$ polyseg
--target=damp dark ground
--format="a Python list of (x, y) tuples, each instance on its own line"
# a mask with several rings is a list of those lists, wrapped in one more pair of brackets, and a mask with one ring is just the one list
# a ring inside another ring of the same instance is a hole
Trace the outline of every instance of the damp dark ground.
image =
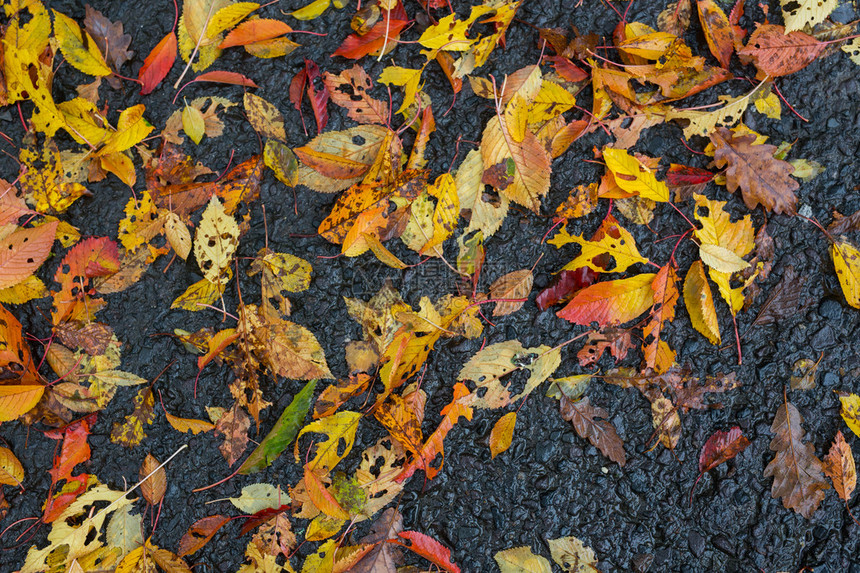
[[(559, 416), (557, 402), (538, 391), (522, 407), (512, 448), (491, 461), (487, 435), (500, 413), (486, 410), (457, 425), (447, 438), (445, 467), (436, 479), (425, 484), (419, 471), (398, 503), (407, 527), (431, 535), (452, 549), (452, 559), (468, 572), (495, 571), (494, 553), (523, 544), (548, 557), (545, 540), (573, 534), (595, 549), (602, 571), (797, 571), (805, 567), (817, 572), (860, 571), (860, 534), (832, 490), (810, 521), (785, 508), (770, 495), (771, 480), (761, 474), (771, 458), (769, 428), (797, 359), (822, 357), (814, 391), (789, 391), (789, 399), (800, 408), (817, 453), (822, 456), (841, 423), (834, 389), (858, 391), (860, 312), (845, 305), (822, 234), (800, 218), (771, 216), (767, 228), (776, 241), (774, 269), (754, 307), (739, 315), (744, 363), (739, 367), (735, 350), (715, 348), (693, 330), (681, 304), (668, 341), (698, 375), (735, 371), (744, 386), (723, 396), (724, 408), (684, 415), (682, 437), (674, 455), (661, 447), (647, 451), (652, 430), (649, 405), (637, 392), (593, 382), (586, 394), (609, 413), (626, 445), (629, 463), (623, 469), (605, 459)], [(343, 344), (360, 336), (360, 327), (348, 317), (342, 296), (369, 298), (388, 278), (412, 305), (424, 294), (434, 299), (457, 288), (452, 274), (430, 263), (403, 272), (390, 269), (370, 258), (331, 258), (339, 249), (320, 238), (293, 238), (291, 234), (312, 235), (336, 197), (298, 188), (295, 194), (266, 173), (260, 202), (250, 206), (253, 225), (240, 244), (239, 256), (253, 256), (265, 241), (261, 202), (266, 206), (271, 248), (306, 258), (315, 266), (311, 289), (291, 297), (295, 320), (318, 336), (335, 377), (347, 375)], [(860, 118), (858, 69), (841, 51), (777, 82), (782, 93), (807, 123), (785, 109), (779, 122), (749, 111), (744, 120), (775, 142), (796, 142), (790, 156), (820, 162), (827, 171), (800, 186), (799, 202), (823, 223), (831, 222), (834, 209), (847, 215), (860, 209)], [(118, 490), (135, 481), (147, 451), (163, 461), (184, 443), (190, 446), (168, 466), (169, 487), (153, 543), (175, 550), (182, 534), (198, 517), (234, 511), (227, 502), (205, 502), (238, 494), (242, 486), (259, 481), (293, 486), (301, 476), (288, 453), (261, 474), (239, 477), (199, 495), (190, 491), (230, 474), (212, 433), (194, 437), (173, 431), (160, 412), (141, 446), (131, 450), (109, 442), (110, 426), (130, 413), (134, 388), (121, 388), (92, 430), (92, 459), (82, 468)], [(114, 328), (123, 344), (123, 369), (151, 379), (172, 360), (176, 361), (156, 383), (171, 413), (205, 419), (205, 405), (229, 406), (229, 371), (210, 366), (201, 378), (197, 400), (191, 399), (197, 361), (164, 332), (221, 325), (217, 313), (168, 310), (173, 299), (199, 277), (195, 269), (161, 259), (131, 289), (107, 297), (108, 306), (98, 317)], [(582, 139), (553, 164), (552, 187), (540, 217), (514, 208), (499, 232), (488, 241), (482, 288), (506, 272), (530, 267), (542, 253), (534, 288), (544, 287), (571, 254), (540, 243), (554, 210), (573, 186), (598, 180), (602, 168), (585, 161), (609, 139), (600, 130)], [(287, 118), (288, 143), (296, 147), (308, 141), (286, 89), (305, 55), (329, 71), (341, 71), (353, 63), (328, 56), (348, 33), (352, 6), (295, 27), (329, 33), (327, 37), (300, 36), (304, 46), (286, 58), (262, 61), (229, 49), (214, 67), (244, 72), (260, 85), (256, 93), (277, 105)], [(476, 141), (494, 110), (465, 89), (449, 114), (450, 88), (436, 65), (430, 65), (425, 77), (438, 122), (428, 160), (434, 175), (449, 169), (457, 136)], [(26, 494), (5, 488), (12, 506), (2, 526), (39, 513), (47, 491), (55, 442), (16, 423), (6, 423), (0, 434), (26, 466)], [(131, 76), (173, 22), (171, 2), (102, 1), (91, 3), (111, 19), (123, 21), (136, 55), (123, 71)], [(619, 18), (599, 1), (526, 0), (517, 17), (538, 26), (569, 26), (608, 37)], [(539, 312), (532, 296), (523, 309), (486, 327), (487, 344), (517, 338), (528, 346), (559, 343), (581, 332), (549, 311)], [(95, 196), (77, 202), (65, 217), (86, 235), (115, 237), (130, 190), (111, 177), (90, 187)], [(483, 340), (440, 342), (429, 361), (423, 385), (429, 396), (425, 432), (433, 431), (461, 365), (478, 350)], [(239, 162), (259, 151), (257, 138), (238, 106), (226, 112), (226, 134), (185, 150), (218, 173), (226, 166), (232, 150)], [(762, 303), (789, 263), (802, 275), (811, 305), (771, 326), (749, 328)], [(705, 475), (689, 507), (688, 494), (696, 476), (698, 452), (709, 435), (738, 424), (753, 444), (735, 460)], [(247, 542), (233, 522), (188, 561), (201, 573), (237, 570)], [(499, 76), (539, 60), (535, 30), (516, 21), (508, 33), (507, 49), (497, 49), (481, 73)], [(177, 106), (170, 104), (179, 64), (155, 93), (143, 99), (130, 84), (124, 91), (102, 91), (113, 110), (145, 102), (146, 116), (159, 130)], [(707, 159), (684, 148), (678, 126), (664, 125), (647, 130), (634, 150), (672, 162), (705, 167)], [(45, 543), (47, 527), (14, 548), (21, 525), (3, 535), (0, 571), (20, 568), (28, 545)], [(302, 383), (263, 381), (265, 396), (275, 404), (262, 415), (263, 436)], [(45, 301), (15, 309), (26, 330), (41, 338), (49, 335)], [(69, 100), (85, 78), (65, 66), (53, 84), (55, 100)], [(636, 236), (644, 254), (663, 265), (674, 240), (654, 245), (651, 233), (640, 228)], [(185, 98), (217, 94), (241, 102), (241, 87), (196, 85), (184, 91)], [(736, 79), (684, 104), (690, 106), (713, 102), (717, 93), (743, 94), (752, 84)], [(669, 209), (659, 208), (653, 228), (663, 236), (679, 233), (684, 225)], [(654, 26), (661, 2), (637, 0), (628, 17)], [(355, 468), (358, 453), (378, 438), (367, 423), (344, 467)], [(725, 201), (735, 216), (747, 212), (740, 199), (712, 185), (706, 194)], [(0, 110), (3, 130), (21, 141), (16, 110)], [(400, 46), (394, 56), (401, 66), (421, 63), (416, 46)], [(700, 29), (695, 22), (686, 38), (696, 54), (708, 55)], [(82, 21), (83, 3), (57, 1), (48, 4)], [(747, 1), (744, 28), (765, 20), (760, 6)], [(581, 372), (570, 346), (558, 372), (563, 375)], [(294, 0), (265, 8), (264, 16), (277, 17), (299, 5)], [(857, 18), (851, 4), (843, 4), (833, 16), (843, 22)], [(331, 130), (351, 125), (340, 110), (332, 109)], [(683, 270), (695, 256), (689, 242), (678, 251)], [(602, 215), (594, 214), (574, 229), (591, 233)], [(241, 279), (245, 300), (258, 296), (253, 280)], [(723, 338), (731, 343), (731, 318), (721, 309)], [(16, 165), (4, 155), (2, 177), (14, 180)], [(366, 57), (361, 63), (374, 78), (384, 65)], [(229, 310), (238, 302), (232, 286), (225, 297)], [(780, 21), (778, 4), (769, 2), (771, 20)], [(52, 276), (59, 258), (48, 261), (44, 276)], [(398, 245), (393, 251), (407, 261), (416, 259)], [(766, 219), (759, 209), (752, 214), (757, 229)], [(753, 70), (736, 67), (737, 76), (751, 75)], [(420, 9), (410, 1), (410, 15)]]

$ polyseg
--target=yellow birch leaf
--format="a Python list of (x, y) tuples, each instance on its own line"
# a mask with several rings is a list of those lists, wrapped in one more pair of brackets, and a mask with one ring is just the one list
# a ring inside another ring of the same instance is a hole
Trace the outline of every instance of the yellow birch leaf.
[(60, 48), (68, 63), (83, 73), (95, 76), (106, 76), (111, 75), (112, 71), (105, 61), (94, 40), (86, 31), (82, 31), (75, 21), (56, 10), (52, 10), (54, 17), (54, 26), (55, 36), (59, 44)]
[(732, 251), (724, 247), (707, 243), (702, 243), (699, 248), (700, 259), (711, 268), (721, 272), (730, 273), (736, 272), (750, 267), (749, 263), (737, 255)]
[(36, 406), (43, 394), (44, 390), (44, 386), (40, 385), (2, 385), (0, 388), (0, 422), (10, 421), (15, 419), (24, 414)]
[(765, 97), (759, 97), (754, 100), (754, 104), (758, 112), (759, 112), (769, 118), (778, 120), (781, 119), (781, 104), (778, 96), (773, 91)]
[(551, 158), (548, 152), (533, 133), (527, 130), (521, 142), (513, 141), (506, 125), (496, 116), (491, 118), (484, 130), (480, 149), (485, 167), (492, 166), (505, 161), (509, 158), (514, 161), (515, 169), (511, 183), (498, 191), (501, 195), (537, 213), (540, 207), (540, 199), (549, 192), (551, 168)]
[(517, 418), (516, 412), (508, 412), (498, 420), (491, 431), (490, 438), (490, 442), (491, 458), (495, 458), (499, 454), (505, 452), (510, 447)]
[(181, 116), (183, 130), (195, 144), (199, 144), (205, 134), (205, 118), (200, 110), (190, 105), (186, 105), (183, 110)]
[(701, 261), (694, 261), (687, 273), (684, 285), (684, 300), (694, 328), (708, 339), (712, 344), (718, 345), (722, 342), (711, 290), (704, 272), (704, 267)]
[(354, 444), (356, 431), (362, 416), (359, 412), (342, 411), (307, 425), (301, 430), (296, 438), (294, 452), (296, 463), (302, 460), (298, 442), (302, 436), (310, 432), (326, 435), (326, 440), (314, 440), (311, 449), (312, 453), (306, 466), (309, 470), (324, 470), (329, 471), (350, 452)]
[(186, 225), (177, 214), (167, 211), (164, 216), (164, 230), (169, 243), (179, 257), (186, 261), (192, 247), (192, 240), (190, 232)]
[(48, 292), (42, 280), (32, 275), (12, 286), (0, 289), (0, 303), (7, 304), (23, 304), (31, 300), (38, 299), (47, 296)]
[(205, 278), (214, 283), (225, 285), (229, 278), (224, 271), (230, 266), (239, 242), (239, 228), (233, 217), (226, 214), (223, 205), (217, 197), (213, 196), (204, 212), (196, 232), (194, 244), (194, 251), (196, 259)]
[(171, 305), (171, 309), (182, 309), (192, 311), (199, 311), (204, 309), (206, 305), (210, 305), (217, 300), (222, 294), (224, 290), (224, 284), (216, 283), (204, 278), (189, 286), (180, 296), (175, 299)]
[(547, 540), (553, 559), (565, 573), (592, 573), (599, 570), (597, 566), (598, 560), (592, 549), (584, 544), (581, 540), (573, 536), (569, 536), (563, 538)]
[(209, 38), (213, 38), (225, 31), (232, 28), (249, 15), (260, 7), (259, 3), (249, 2), (238, 2), (221, 8), (214, 13), (208, 23), (205, 34)]
[(666, 120), (681, 119), (689, 120), (689, 124), (683, 130), (684, 136), (688, 139), (695, 135), (707, 137), (720, 126), (730, 128), (739, 122), (755, 95), (759, 93), (767, 83), (762, 82), (749, 93), (733, 98), (729, 96), (720, 96), (719, 99), (725, 104), (721, 107), (712, 111), (684, 110), (670, 110), (666, 115)]
[(635, 193), (641, 197), (659, 202), (668, 202), (670, 197), (668, 186), (663, 182), (657, 180), (653, 172), (635, 157), (628, 154), (625, 150), (609, 148), (603, 148), (603, 154), (607, 167), (612, 173), (618, 186), (625, 191)]
[(494, 558), (498, 565), (501, 573), (551, 573), (551, 566), (549, 562), (546, 558), (532, 553), (531, 548), (526, 546), (512, 548), (497, 552), (494, 556)]
[(124, 151), (138, 144), (150, 134), (155, 127), (142, 116), (146, 108), (142, 103), (122, 111), (117, 122), (116, 132), (112, 133), (106, 140), (104, 146), (99, 150), (98, 155), (106, 155)]
[(849, 305), (855, 308), (860, 308), (860, 250), (844, 239), (834, 241), (830, 248), (830, 253), (833, 260), (835, 269), (843, 292)]
[(300, 9), (294, 11), (290, 13), (291, 16), (299, 20), (310, 20), (318, 17), (331, 5), (331, 0), (314, 0), (314, 1)]
[(570, 235), (566, 230), (566, 225), (548, 242), (558, 248), (569, 243), (578, 243), (581, 247), (581, 253), (572, 261), (563, 267), (564, 270), (572, 270), (580, 267), (587, 266), (598, 273), (623, 272), (636, 263), (648, 263), (648, 259), (642, 256), (639, 252), (632, 235), (618, 223), (612, 215), (607, 215), (594, 235), (595, 241), (588, 241), (578, 235)]
[(465, 37), (468, 30), (479, 17), (493, 10), (491, 6), (483, 5), (472, 6), (469, 17), (464, 20), (460, 19), (453, 13), (440, 19), (438, 24), (428, 27), (417, 41), (423, 46), (432, 50), (459, 51), (467, 51), (474, 41)]
[(10, 449), (4, 447), (0, 447), (0, 484), (15, 486), (20, 486), (25, 476), (23, 466)]
[(552, 81), (545, 80), (542, 83), (539, 91), (532, 102), (529, 110), (528, 119), (528, 123), (541, 123), (547, 121), (556, 117), (572, 108), (576, 102), (574, 95), (560, 85)]
[(400, 86), (403, 90), (404, 95), (402, 104), (396, 113), (402, 113), (415, 103), (416, 96), (422, 87), (421, 80), (421, 76), (424, 68), (416, 69), (405, 68), (398, 66), (389, 66), (382, 70), (377, 81), (383, 84)]
[(785, 33), (788, 34), (794, 31), (803, 31), (807, 26), (810, 28), (822, 22), (836, 9), (839, 4), (839, 0), (780, 0), (785, 24)]
[(840, 399), (841, 405), (840, 413), (846, 424), (856, 436), (860, 437), (860, 396), (852, 393), (841, 392), (837, 392)]
[(856, 38), (853, 40), (843, 45), (841, 48), (842, 51), (849, 55), (850, 60), (854, 63), (860, 66), (860, 38)]

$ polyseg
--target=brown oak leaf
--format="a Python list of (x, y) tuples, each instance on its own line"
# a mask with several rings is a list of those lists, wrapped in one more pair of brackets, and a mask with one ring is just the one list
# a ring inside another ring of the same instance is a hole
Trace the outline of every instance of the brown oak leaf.
[(733, 193), (740, 187), (746, 207), (754, 209), (760, 204), (767, 210), (782, 214), (795, 215), (797, 201), (794, 191), (799, 188), (799, 184), (789, 176), (795, 170), (790, 163), (774, 158), (775, 146), (766, 144), (754, 145), (755, 135), (738, 135), (725, 128), (718, 128), (709, 136), (715, 148), (715, 161), (718, 167), (726, 167), (727, 188)]

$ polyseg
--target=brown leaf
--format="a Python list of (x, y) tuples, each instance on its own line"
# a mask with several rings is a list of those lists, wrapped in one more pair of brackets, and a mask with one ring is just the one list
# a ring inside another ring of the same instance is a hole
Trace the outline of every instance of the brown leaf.
[(234, 404), (233, 408), (225, 413), (217, 422), (215, 430), (224, 435), (225, 439), (219, 449), (231, 467), (234, 464), (246, 449), (248, 440), (248, 430), (250, 427), (250, 419), (243, 409), (238, 406), (238, 404)]
[(825, 497), (825, 490), (829, 487), (824, 479), (822, 462), (815, 456), (813, 443), (802, 441), (807, 436), (802, 426), (803, 419), (797, 408), (787, 401), (778, 409), (770, 431), (775, 435), (769, 446), (776, 455), (764, 470), (764, 477), (773, 477), (772, 494), (773, 498), (781, 498), (784, 506), (797, 512), (809, 519)]
[(139, 479), (142, 480), (155, 471), (148, 479), (141, 484), (141, 492), (143, 496), (150, 505), (156, 505), (161, 502), (165, 494), (167, 485), (165, 468), (157, 468), (160, 464), (158, 460), (151, 454), (147, 454), (139, 470)]
[(749, 446), (750, 442), (742, 433), (740, 427), (736, 426), (727, 431), (715, 431), (702, 447), (699, 458), (699, 474), (690, 492), (690, 498), (691, 504), (693, 491), (703, 475), (707, 472), (721, 464), (735, 457)]
[(357, 64), (352, 68), (344, 71), (340, 74), (336, 75), (326, 72), (324, 76), (324, 81), (333, 103), (348, 110), (348, 117), (360, 123), (385, 124), (388, 120), (388, 106), (383, 102), (370, 97), (367, 92), (374, 86), (368, 74)]
[(760, 204), (767, 210), (782, 214), (794, 215), (796, 209), (797, 199), (794, 193), (799, 187), (799, 183), (790, 177), (794, 169), (789, 163), (773, 157), (777, 147), (768, 144), (754, 145), (755, 135), (738, 135), (725, 128), (720, 127), (709, 136), (715, 147), (715, 162), (720, 167), (727, 167), (726, 172), (727, 189), (734, 193), (740, 186), (746, 207), (753, 209)]
[(857, 477), (855, 463), (850, 446), (845, 440), (841, 431), (837, 431), (833, 444), (824, 459), (823, 471), (830, 478), (839, 497), (846, 502), (850, 499), (851, 495), (856, 487)]
[(762, 305), (761, 309), (753, 322), (753, 326), (774, 324), (785, 318), (802, 314), (811, 303), (810, 299), (806, 294), (806, 277), (797, 274), (793, 267), (789, 265), (785, 269), (783, 276), (777, 286), (772, 289), (768, 298)]
[(626, 455), (624, 449), (624, 443), (618, 435), (614, 426), (607, 419), (609, 414), (604, 409), (590, 405), (588, 396), (576, 402), (570, 400), (563, 394), (559, 396), (561, 416), (571, 423), (578, 434), (600, 450), (603, 455), (623, 467), (626, 462)]
[(199, 550), (208, 543), (218, 530), (230, 521), (230, 518), (222, 515), (215, 515), (200, 519), (194, 522), (180, 540), (178, 551), (178, 557), (184, 557), (194, 553)]
[(658, 29), (663, 32), (666, 32), (679, 37), (683, 36), (690, 24), (692, 8), (691, 4), (691, 0), (678, 0), (668, 4), (666, 8), (658, 15), (657, 20)]
[(769, 24), (765, 24), (758, 27), (751, 36), (746, 46), (739, 51), (739, 55), (752, 58), (755, 65), (761, 72), (772, 77), (777, 77), (792, 74), (804, 68), (817, 58), (827, 45), (813, 37), (800, 31), (796, 31), (786, 34), (783, 26)]
[[(490, 287), (490, 297), (494, 299), (526, 299), (532, 287), (534, 278), (530, 269), (523, 269), (506, 274), (495, 281)], [(501, 316), (513, 313), (521, 308), (526, 301), (513, 301), (497, 302), (492, 316)]]
[(586, 367), (596, 363), (607, 349), (616, 361), (616, 363), (626, 357), (627, 353), (633, 346), (633, 342), (630, 330), (626, 330), (607, 328), (599, 332), (592, 332), (588, 334), (585, 345), (577, 354), (578, 361), (581, 367)]
[(399, 552), (395, 546), (387, 541), (398, 539), (398, 533), (403, 531), (403, 518), (395, 508), (387, 508), (373, 524), (368, 535), (358, 541), (363, 544), (375, 544), (374, 548), (350, 569), (350, 573), (394, 573), (396, 569), (396, 563), (399, 559)]
[[(99, 50), (104, 54), (105, 60), (114, 72), (118, 72), (123, 64), (133, 56), (135, 52), (128, 50), (132, 39), (130, 35), (124, 33), (122, 22), (112, 22), (101, 13), (86, 4), (86, 15), (83, 23), (87, 31), (95, 42)], [(108, 80), (114, 89), (118, 89), (121, 84), (120, 79), (110, 75)]]

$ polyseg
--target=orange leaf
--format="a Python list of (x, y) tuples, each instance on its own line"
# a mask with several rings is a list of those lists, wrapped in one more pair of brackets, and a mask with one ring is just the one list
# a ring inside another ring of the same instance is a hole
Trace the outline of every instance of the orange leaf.
[(173, 415), (169, 413), (165, 412), (168, 421), (172, 427), (178, 431), (185, 433), (189, 431), (196, 435), (203, 432), (207, 432), (215, 428), (215, 425), (209, 422), (202, 420), (182, 418)]
[(639, 316), (652, 306), (653, 300), (651, 285), (656, 277), (655, 273), (646, 273), (627, 278), (598, 283), (580, 290), (568, 304), (557, 313), (559, 317), (580, 325), (587, 326), (596, 321), (602, 327), (611, 324), (622, 324)]
[(0, 289), (10, 287), (22, 281), (32, 274), (47, 258), (55, 238), (58, 220), (38, 227), (17, 230), (0, 240)]
[(643, 352), (646, 366), (662, 373), (669, 369), (672, 365), (674, 353), (660, 352), (661, 346), (661, 334), (665, 323), (673, 320), (675, 316), (675, 309), (679, 296), (677, 285), (677, 276), (671, 262), (659, 270), (651, 286), (653, 293), (653, 307), (649, 321), (643, 330)]
[(734, 32), (728, 18), (720, 7), (712, 0), (697, 0), (699, 18), (705, 33), (705, 37), (711, 52), (723, 68), (728, 69), (731, 56), (734, 46)]
[(491, 458), (495, 458), (499, 454), (505, 452), (510, 447), (517, 418), (516, 412), (508, 412), (498, 420), (491, 431), (490, 438), (490, 442)]
[(255, 88), (259, 87), (254, 81), (239, 73), (226, 71), (211, 71), (199, 75), (192, 81), (197, 82), (208, 82), (242, 86)]
[(352, 59), (358, 59), (381, 49), (386, 43), (386, 37), (388, 46), (396, 45), (400, 33), (410, 22), (400, 2), (398, 2), (397, 7), (385, 18), (376, 24), (370, 31), (363, 35), (353, 34), (349, 35), (332, 55), (341, 56)]
[(36, 406), (41, 398), (44, 391), (44, 386), (38, 385), (4, 385), (0, 387), (0, 422), (9, 421), (13, 420), (24, 414)]
[(292, 31), (292, 28), (285, 23), (279, 20), (269, 19), (257, 19), (243, 22), (233, 29), (221, 43), (218, 48), (224, 49), (230, 47), (247, 45), (266, 40), (272, 39)]
[(159, 42), (146, 58), (143, 65), (139, 71), (138, 78), (141, 82), (141, 94), (145, 95), (153, 91), (169, 72), (175, 61), (177, 49), (177, 39), (175, 34), (171, 31)]
[(229, 522), (231, 518), (221, 515), (215, 515), (200, 519), (194, 522), (180, 540), (178, 551), (178, 556), (183, 557), (193, 554), (207, 544), (219, 529)]
[(855, 462), (850, 446), (845, 440), (841, 431), (837, 431), (834, 441), (824, 460), (824, 473), (830, 478), (839, 497), (847, 502), (856, 487), (857, 478)]
[(311, 501), (315, 507), (316, 507), (326, 515), (333, 518), (346, 520), (350, 518), (349, 514), (343, 508), (334, 497), (326, 488), (318, 476), (305, 465), (304, 475), (306, 488)]
[(151, 454), (147, 454), (139, 470), (139, 479), (148, 478), (140, 484), (141, 492), (146, 501), (151, 505), (157, 505), (163, 498), (166, 492), (167, 484), (166, 472), (163, 467), (159, 467), (159, 461)]
[(49, 472), (52, 478), (52, 483), (56, 483), (63, 479), (68, 480), (72, 479), (71, 473), (76, 465), (89, 459), (91, 451), (87, 441), (91, 426), (96, 420), (96, 415), (93, 414), (66, 427), (62, 431), (58, 430), (49, 431), (44, 434), (51, 439), (63, 440), (60, 455), (54, 458), (53, 467)]
[(796, 31), (786, 34), (783, 26), (765, 24), (757, 28), (750, 38), (747, 46), (738, 51), (739, 55), (751, 57), (757, 69), (772, 77), (777, 77), (792, 74), (804, 68), (817, 58), (828, 44), (800, 31)]
[(388, 107), (386, 103), (368, 96), (368, 92), (373, 86), (373, 82), (363, 69), (357, 63), (353, 68), (345, 70), (337, 75), (326, 72), (324, 76), (324, 81), (333, 103), (348, 110), (348, 117), (360, 123), (368, 123), (385, 124), (388, 120)]

